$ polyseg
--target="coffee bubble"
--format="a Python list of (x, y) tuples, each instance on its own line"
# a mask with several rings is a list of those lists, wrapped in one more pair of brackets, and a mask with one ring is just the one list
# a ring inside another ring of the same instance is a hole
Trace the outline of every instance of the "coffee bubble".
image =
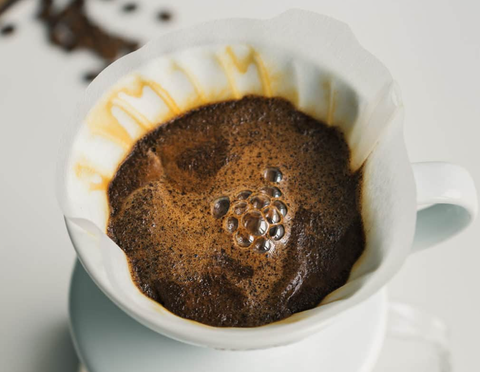
[(270, 228), (269, 233), (270, 237), (271, 237), (275, 240), (279, 240), (284, 236), (285, 230), (283, 226), (284, 225), (275, 225)]
[(233, 217), (228, 217), (225, 222), (225, 230), (230, 233), (232, 233), (236, 231), (238, 227), (238, 222), (237, 218)]
[(226, 215), (230, 207), (230, 201), (228, 197), (224, 196), (221, 197), (216, 199), (213, 204), (212, 207), (212, 213), (213, 217), (217, 219), (221, 218)]
[(238, 201), (240, 202), (236, 202), (233, 206), (233, 210), (236, 215), (241, 215), (248, 209), (248, 205), (247, 202), (243, 201)]
[(268, 186), (267, 187), (263, 187), (260, 191), (261, 193), (269, 196), (275, 198), (280, 197), (282, 194), (280, 190), (276, 187), (272, 187)]
[(268, 208), (265, 212), (265, 216), (267, 220), (270, 224), (275, 224), (279, 222), (281, 218), (279, 212), (274, 208)]
[(273, 247), (273, 243), (269, 240), (266, 239), (262, 237), (258, 239), (257, 240), (254, 245), (255, 250), (256, 250), (261, 253), (264, 253), (270, 251)]
[(244, 226), (248, 232), (255, 236), (260, 236), (265, 234), (268, 228), (268, 223), (260, 212), (256, 211), (252, 211), (244, 215), (242, 221)]
[(282, 179), (283, 178), (283, 174), (281, 172), (278, 168), (270, 167), (272, 168), (267, 168), (264, 172), (264, 177), (268, 182), (279, 183)]
[(252, 192), (248, 190), (244, 190), (237, 194), (236, 199), (239, 200), (244, 200), (248, 199), (248, 198), (252, 193)]
[(278, 200), (277, 200), (275, 201), (274, 201), (273, 205), (279, 212), (283, 217), (285, 217), (287, 213), (287, 209), (286, 205), (282, 202)]
[(244, 230), (238, 230), (235, 236), (235, 240), (238, 246), (244, 248), (248, 247), (253, 243), (254, 239), (254, 237), (246, 231)]
[(270, 200), (267, 196), (263, 195), (255, 195), (250, 198), (250, 202), (254, 209), (262, 209), (270, 204)]

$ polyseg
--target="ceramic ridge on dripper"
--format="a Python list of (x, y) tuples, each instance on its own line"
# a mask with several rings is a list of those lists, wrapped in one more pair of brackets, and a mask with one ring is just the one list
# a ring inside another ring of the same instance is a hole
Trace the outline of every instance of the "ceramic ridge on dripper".
[[(400, 127), (401, 121), (399, 97), (390, 75), (381, 63), (359, 46), (348, 27), (330, 18), (303, 11), (291, 11), (269, 21), (233, 20), (212, 22), (163, 37), (116, 62), (105, 70), (88, 88), (85, 99), (67, 136), (60, 154), (59, 197), (68, 223), (73, 221), (91, 234), (80, 237), (69, 229), (80, 259), (100, 287), (121, 307), (149, 327), (183, 341), (218, 346), (215, 342), (205, 342), (202, 335), (190, 335), (191, 329), (200, 327), (209, 334), (211, 328), (175, 316), (141, 293), (131, 279), (125, 254), (105, 233), (108, 214), (107, 188), (118, 167), (138, 139), (148, 132), (177, 116), (199, 106), (253, 94), (269, 97), (283, 97), (293, 103), (297, 109), (343, 131), (352, 153), (351, 167), (354, 171), (364, 163), (381, 138), (390, 136), (388, 129)], [(373, 271), (379, 268), (386, 254), (369, 247), (369, 243), (376, 241), (367, 228), (367, 251), (354, 268), (348, 283), (328, 296), (321, 306), (292, 316), (285, 321), (258, 328), (273, 330), (315, 316), (319, 326), (355, 302), (347, 300), (362, 291), (363, 298), (383, 284), (370, 278)], [(365, 222), (380, 212), (370, 209), (368, 201), (375, 196), (364, 195), (362, 206)], [(402, 258), (400, 254), (392, 254), (396, 262)], [(242, 329), (228, 330), (240, 336)], [(366, 179), (372, 179), (367, 166)], [(366, 187), (367, 194), (376, 188)], [(241, 343), (242, 337), (233, 342)], [(382, 280), (388, 276), (382, 273)]]

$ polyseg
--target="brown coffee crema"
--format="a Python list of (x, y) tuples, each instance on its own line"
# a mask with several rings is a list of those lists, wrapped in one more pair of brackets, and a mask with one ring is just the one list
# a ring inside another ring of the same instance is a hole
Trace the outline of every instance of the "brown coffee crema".
[(251, 327), (264, 325), (317, 306), (328, 294), (346, 283), (353, 265), (365, 249), (365, 236), (360, 210), (362, 171), (352, 172), (349, 167), (350, 151), (341, 132), (295, 109), (293, 105), (284, 99), (248, 96), (241, 99), (212, 104), (195, 109), (160, 126), (139, 140), (118, 170), (108, 189), (110, 208), (108, 234), (124, 251), (128, 257), (133, 279), (142, 292), (179, 316), (209, 325), (223, 327)]

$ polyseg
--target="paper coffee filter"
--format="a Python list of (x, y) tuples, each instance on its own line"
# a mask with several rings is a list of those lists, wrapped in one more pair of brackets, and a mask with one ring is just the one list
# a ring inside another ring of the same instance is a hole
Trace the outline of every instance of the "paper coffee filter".
[[(360, 46), (347, 26), (330, 18), (295, 9), (270, 20), (250, 20), (236, 19), (212, 22), (161, 37), (111, 65), (90, 85), (64, 140), (59, 158), (58, 194), (71, 236), (82, 263), (100, 287), (118, 304), (148, 326), (178, 339), (201, 344), (202, 340), (185, 339), (178, 330), (200, 325), (175, 316), (142, 294), (131, 281), (125, 254), (105, 233), (108, 216), (107, 188), (119, 165), (125, 158), (136, 141), (148, 132), (189, 110), (209, 103), (240, 98), (249, 94), (286, 98), (300, 110), (343, 131), (352, 152), (351, 166), (355, 171), (367, 161), (362, 212), (367, 227), (370, 219), (376, 219), (380, 212), (372, 209), (370, 201), (379, 196), (381, 177), (368, 163), (376, 163), (374, 150), (401, 134), (401, 106), (399, 95), (391, 76), (384, 66)], [(312, 314), (325, 324), (329, 318), (347, 308), (346, 300), (356, 298), (350, 305), (365, 298), (383, 285), (389, 274), (377, 274), (382, 265), (395, 269), (404, 258), (405, 251), (394, 253), (379, 250), (378, 231), (367, 228), (367, 251), (356, 265), (347, 284), (333, 293), (318, 307), (260, 329), (288, 326)], [(383, 264), (389, 255), (395, 258)]]

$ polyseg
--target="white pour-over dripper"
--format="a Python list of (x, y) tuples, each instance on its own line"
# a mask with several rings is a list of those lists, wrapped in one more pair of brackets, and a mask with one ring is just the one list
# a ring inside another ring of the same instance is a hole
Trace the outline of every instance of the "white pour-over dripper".
[[(112, 65), (90, 86), (61, 156), (61, 170), (58, 184), (61, 202), (71, 237), (81, 261), (98, 286), (118, 305), (141, 323), (169, 337), (192, 344), (228, 349), (255, 349), (288, 344), (325, 330), (339, 319), (341, 315), (364, 302), (382, 288), (401, 266), (410, 252), (414, 235), (417, 204), (438, 204), (421, 212), (416, 235), (416, 245), (424, 247), (446, 238), (466, 227), (476, 214), (476, 193), (471, 177), (460, 167), (442, 164), (415, 165), (416, 186), (403, 142), (402, 129), (402, 107), (398, 89), (384, 66), (360, 46), (347, 26), (330, 18), (303, 11), (291, 11), (271, 20), (228, 20), (209, 23), (163, 37)], [(250, 329), (222, 329), (195, 324), (175, 316), (141, 294), (131, 281), (125, 254), (104, 234), (105, 214), (102, 189), (131, 143), (143, 133), (127, 125), (128, 119), (114, 114), (110, 105), (115, 99), (126, 101), (148, 120), (142, 123), (148, 127), (156, 115), (171, 117), (169, 111), (160, 109), (155, 114), (143, 104), (152, 96), (143, 90), (145, 81), (161, 84), (162, 89), (150, 88), (164, 98), (164, 106), (177, 107), (179, 111), (194, 107), (205, 87), (218, 88), (214, 83), (196, 86), (195, 81), (225, 82), (230, 89), (225, 97), (220, 89), (215, 97), (222, 99), (257, 93), (292, 97), (290, 88), (295, 71), (300, 79), (294, 79), (298, 107), (325, 121), (342, 129), (352, 150), (352, 168), (365, 164), (362, 212), (366, 227), (367, 247), (365, 253), (354, 268), (347, 284), (334, 292), (315, 309), (296, 314), (287, 321)], [(236, 91), (227, 79), (206, 79), (222, 69), (222, 61), (235, 66), (237, 58), (252, 62), (234, 72)], [(189, 82), (175, 84), (172, 61), (187, 71), (201, 66)], [(271, 77), (276, 71), (287, 78), (278, 80), (278, 86), (263, 83), (266, 70)], [(114, 141), (107, 135), (113, 133), (101, 125), (114, 120), (117, 130)], [(212, 56), (221, 56), (213, 71), (211, 63), (205, 63)], [(89, 122), (89, 116), (106, 120)], [(86, 185), (79, 179), (86, 175)], [(304, 102), (313, 102), (313, 108)]]

